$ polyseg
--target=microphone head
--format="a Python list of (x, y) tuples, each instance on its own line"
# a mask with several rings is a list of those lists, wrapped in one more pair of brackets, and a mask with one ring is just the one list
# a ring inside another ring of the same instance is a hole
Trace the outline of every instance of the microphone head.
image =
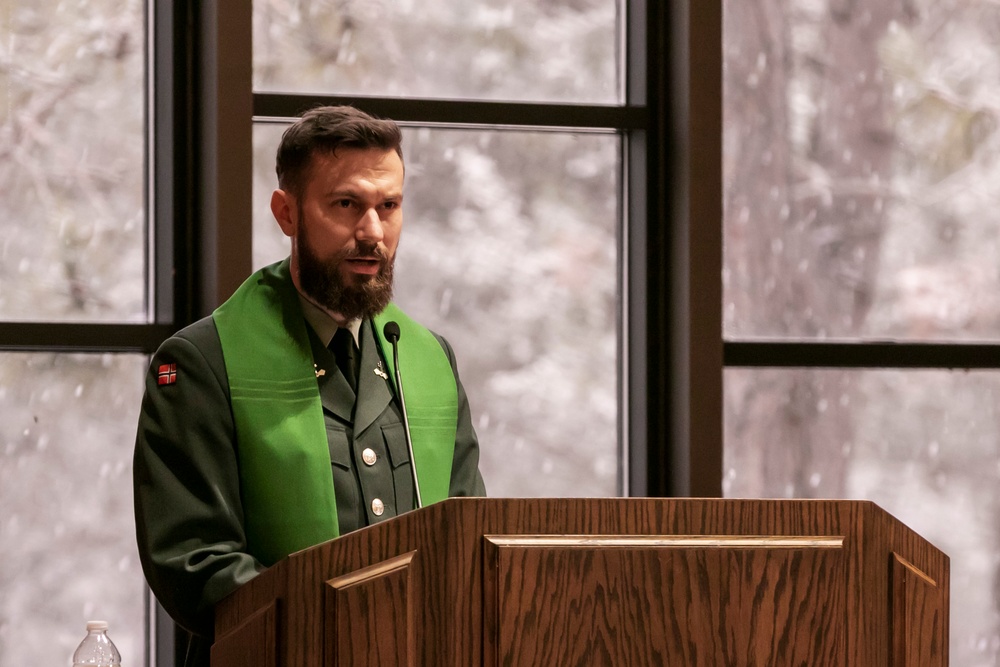
[(393, 321), (389, 321), (384, 325), (383, 332), (386, 339), (391, 343), (395, 343), (399, 340), (401, 335), (400, 328), (397, 322)]

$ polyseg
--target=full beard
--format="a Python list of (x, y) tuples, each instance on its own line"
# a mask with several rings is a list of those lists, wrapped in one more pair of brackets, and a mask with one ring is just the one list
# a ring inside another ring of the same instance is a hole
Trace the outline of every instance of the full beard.
[[(300, 233), (297, 241), (299, 280), (300, 286), (307, 296), (323, 307), (349, 321), (357, 319), (368, 319), (384, 310), (391, 300), (393, 291), (394, 257), (390, 257), (376, 244), (359, 242), (352, 248), (345, 248), (329, 261), (323, 261), (315, 253), (310, 243), (304, 226), (300, 226)], [(341, 269), (345, 261), (354, 258), (376, 258), (379, 262), (378, 272), (372, 276), (355, 274), (352, 279), (346, 280)]]

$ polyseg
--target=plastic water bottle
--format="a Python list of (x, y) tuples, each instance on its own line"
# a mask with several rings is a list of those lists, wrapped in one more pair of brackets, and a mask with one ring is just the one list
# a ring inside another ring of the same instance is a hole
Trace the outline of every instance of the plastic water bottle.
[(87, 626), (87, 635), (80, 644), (73, 655), (73, 667), (120, 667), (121, 663), (120, 655), (114, 644), (107, 635), (108, 623), (104, 621), (88, 621)]

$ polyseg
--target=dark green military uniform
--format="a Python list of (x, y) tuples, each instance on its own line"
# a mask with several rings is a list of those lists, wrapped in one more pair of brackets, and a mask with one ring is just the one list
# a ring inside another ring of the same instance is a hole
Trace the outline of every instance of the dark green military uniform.
[[(208, 317), (180, 331), (162, 344), (151, 362), (139, 421), (134, 462), (136, 524), (140, 557), (149, 585), (162, 605), (185, 628), (204, 639), (193, 644), (187, 665), (207, 664), (207, 639), (212, 636), (213, 605), (265, 568), (247, 549), (238, 464), (237, 442), (222, 346), (213, 320)], [(357, 397), (338, 367), (333, 356), (311, 326), (307, 326), (326, 427), (340, 532), (345, 533), (392, 517), (415, 506), (403, 421), (369, 321), (364, 321), (359, 330), (360, 358)], [(479, 451), (466, 396), (459, 379), (452, 350), (444, 339), (437, 337), (454, 370), (458, 391), (458, 420), (449, 496), (486, 495), (478, 467)], [(301, 304), (284, 304), (301, 315)]]

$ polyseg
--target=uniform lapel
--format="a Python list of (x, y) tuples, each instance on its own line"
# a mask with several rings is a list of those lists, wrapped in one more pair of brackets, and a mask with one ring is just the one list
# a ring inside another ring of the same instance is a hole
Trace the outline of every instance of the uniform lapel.
[(317, 380), (321, 401), (323, 408), (331, 412), (344, 422), (351, 423), (354, 410), (355, 396), (353, 391), (338, 367), (334, 355), (319, 340), (311, 326), (307, 324), (306, 327), (308, 331), (314, 362), (316, 366)]
[(376, 369), (384, 374), (387, 373), (387, 365), (382, 362), (377, 343), (373, 336), (371, 320), (364, 320), (359, 333), (361, 353), (360, 368), (358, 383), (358, 400), (355, 413), (354, 424), (355, 436), (359, 435), (377, 419), (393, 399), (389, 380), (376, 373)]

